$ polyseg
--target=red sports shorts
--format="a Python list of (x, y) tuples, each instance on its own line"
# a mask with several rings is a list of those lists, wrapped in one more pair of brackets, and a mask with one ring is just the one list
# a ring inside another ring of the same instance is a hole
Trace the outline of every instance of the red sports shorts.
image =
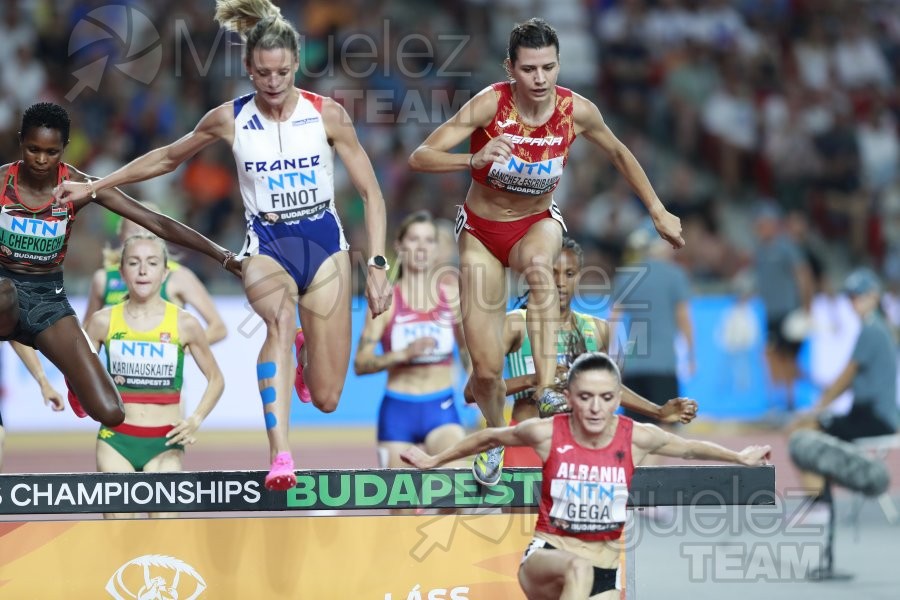
[(567, 230), (557, 203), (553, 202), (548, 210), (513, 221), (493, 221), (480, 217), (469, 211), (465, 205), (459, 206), (455, 224), (455, 233), (458, 241), (463, 229), (480, 241), (504, 266), (509, 267), (509, 254), (517, 242), (523, 238), (533, 224), (547, 218), (552, 218), (561, 224), (564, 233)]

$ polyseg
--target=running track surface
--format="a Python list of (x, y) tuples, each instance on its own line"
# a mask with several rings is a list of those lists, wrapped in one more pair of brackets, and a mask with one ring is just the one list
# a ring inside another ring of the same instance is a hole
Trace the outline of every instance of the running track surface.
[[(96, 437), (84, 433), (46, 434), (8, 432), (2, 470), (7, 473), (85, 472), (95, 470), (94, 450)], [(373, 428), (307, 429), (300, 427), (291, 431), (291, 438), (297, 469), (376, 468), (375, 433)], [(257, 431), (207, 432), (200, 431), (197, 444), (187, 450), (184, 462), (185, 470), (265, 470), (268, 465), (268, 448), (265, 432), (261, 429)], [(736, 450), (751, 444), (770, 444), (772, 448), (772, 461), (776, 468), (776, 485), (779, 492), (798, 488), (798, 476), (789, 459), (786, 435), (781, 432), (740, 426), (700, 423), (680, 429), (679, 433), (687, 437), (710, 440)], [(900, 450), (888, 457), (892, 492), (900, 492)], [(689, 464), (685, 461), (665, 459), (663, 464)]]

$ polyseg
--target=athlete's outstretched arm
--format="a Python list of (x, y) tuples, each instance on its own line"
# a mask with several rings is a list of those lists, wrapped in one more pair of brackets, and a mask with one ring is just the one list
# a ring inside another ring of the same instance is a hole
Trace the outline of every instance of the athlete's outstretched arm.
[(512, 427), (486, 428), (466, 437), (453, 446), (434, 456), (429, 455), (416, 446), (411, 446), (401, 454), (402, 461), (423, 470), (433, 468), (500, 446), (526, 446), (534, 448), (542, 456), (546, 456), (546, 446), (552, 438), (553, 420), (533, 418), (522, 422)]
[(358, 343), (353, 365), (355, 374), (360, 375), (372, 374), (389, 369), (392, 367), (409, 361), (406, 351), (395, 351), (387, 353), (376, 354), (375, 350), (392, 316), (394, 309), (393, 305), (388, 311), (376, 317), (372, 316), (371, 312), (367, 312), (364, 327)]
[(622, 385), (622, 406), (631, 410), (658, 421), (668, 423), (675, 423), (680, 422), (686, 424), (691, 422), (696, 417), (697, 409), (697, 402), (689, 398), (679, 397), (670, 399), (662, 406), (653, 403), (624, 385)]
[[(697, 416), (697, 401), (681, 397), (669, 399), (664, 405), (660, 406), (648, 400), (624, 385), (622, 385), (622, 406), (643, 415), (662, 422), (669, 423), (680, 422), (686, 424), (690, 423)], [(607, 352), (610, 350), (611, 332), (610, 322), (594, 317), (595, 326)], [(617, 305), (612, 316), (618, 318)]]
[[(241, 276), (240, 262), (234, 258), (234, 254), (176, 220), (148, 208), (116, 188), (99, 191), (95, 202), (105, 208), (123, 217), (144, 227), (162, 239), (202, 253), (215, 260), (237, 276)], [(88, 176), (72, 168), (72, 180), (76, 182), (86, 180)]]
[(94, 352), (98, 352), (99, 348), (104, 342), (108, 334), (110, 322), (111, 312), (111, 308), (106, 308), (96, 312), (85, 319), (83, 326), (86, 335), (93, 348)]
[(35, 349), (11, 340), (12, 347), (35, 381), (39, 384), (44, 403), (51, 406), (54, 411), (62, 411), (64, 408), (63, 398), (50, 383), (48, 379)]
[(632, 444), (640, 452), (635, 457), (636, 465), (646, 454), (652, 454), (687, 459), (694, 459), (727, 462), (749, 466), (764, 465), (771, 450), (769, 445), (755, 445), (749, 446), (738, 452), (708, 441), (686, 439), (661, 429), (654, 425), (635, 423), (632, 438)]
[[(327, 135), (345, 166), (355, 187), (360, 194), (365, 206), (365, 219), (368, 242), (368, 257), (384, 255), (386, 232), (386, 211), (384, 199), (369, 157), (360, 143), (349, 115), (342, 106), (330, 98), (325, 98), (322, 104), (321, 114)], [(366, 294), (371, 312), (376, 316), (386, 311), (390, 305), (392, 294), (385, 269), (368, 266), (368, 272)]]
[(207, 385), (195, 410), (190, 416), (173, 424), (174, 428), (167, 434), (167, 446), (178, 444), (193, 444), (195, 440), (194, 435), (202, 422), (208, 415), (218, 402), (224, 389), (224, 379), (221, 371), (210, 349), (205, 332), (197, 319), (192, 314), (180, 309), (178, 322), (179, 336), (184, 344), (188, 348), (197, 365), (207, 380)]
[(65, 181), (57, 187), (54, 193), (57, 200), (79, 200), (121, 185), (142, 181), (170, 172), (204, 148), (219, 139), (231, 142), (234, 128), (232, 103), (228, 102), (210, 111), (202, 118), (193, 131), (168, 145), (151, 151), (104, 177), (94, 181), (85, 179), (81, 180)]
[[(473, 160), (475, 168), (481, 168), (486, 164), (480, 156), (475, 159), (471, 153), (455, 153), (450, 151), (466, 140), (477, 128), (489, 125), (497, 110), (497, 94), (490, 88), (486, 88), (465, 104), (456, 114), (430, 134), (427, 138), (409, 157), (409, 165), (414, 171), (435, 172), (450, 172), (468, 169)], [(507, 151), (511, 151), (513, 145), (501, 137), (496, 139), (503, 141), (488, 145), (504, 144)], [(488, 148), (487, 144), (478, 154), (483, 155)]]
[(574, 116), (577, 134), (582, 134), (590, 141), (602, 149), (616, 168), (625, 178), (644, 204), (653, 220), (659, 234), (676, 249), (685, 245), (682, 237), (680, 219), (667, 211), (657, 195), (643, 169), (633, 154), (614, 134), (608, 127), (596, 105), (578, 94), (574, 94)]

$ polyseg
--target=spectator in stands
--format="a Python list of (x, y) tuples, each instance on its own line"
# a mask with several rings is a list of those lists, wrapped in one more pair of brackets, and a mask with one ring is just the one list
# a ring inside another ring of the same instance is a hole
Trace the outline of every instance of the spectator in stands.
[[(668, 245), (656, 241), (645, 225), (634, 231), (628, 239), (630, 249), (635, 252), (637, 260), (629, 269), (617, 273), (614, 284), (614, 303), (610, 319), (615, 327), (627, 316), (628, 322), (622, 384), (637, 394), (660, 406), (679, 395), (680, 387), (677, 372), (676, 339), (680, 334), (686, 342), (689, 375), (696, 371), (694, 334), (689, 305), (690, 290), (688, 277), (682, 268), (673, 262), (673, 253)], [(637, 421), (646, 422), (647, 418), (629, 409), (624, 413)]]
[[(894, 434), (900, 423), (900, 410), (897, 405), (897, 346), (894, 336), (878, 311), (882, 288), (878, 276), (868, 268), (861, 268), (852, 272), (845, 280), (843, 290), (850, 297), (854, 310), (861, 320), (862, 326), (856, 339), (850, 359), (832, 384), (824, 390), (812, 411), (795, 422), (791, 429), (816, 428), (842, 440), (849, 441), (859, 438)], [(839, 415), (830, 410), (835, 400), (849, 388), (854, 396), (848, 413)], [(809, 494), (817, 498), (824, 486), (821, 476), (803, 473), (803, 483)]]
[(785, 407), (789, 412), (794, 409), (794, 382), (798, 376), (796, 360), (802, 341), (788, 331), (787, 318), (801, 308), (808, 313), (812, 298), (812, 279), (809, 266), (795, 243), (782, 230), (782, 212), (772, 201), (766, 201), (758, 207), (755, 224), (758, 241), (754, 259), (754, 266), (756, 277), (756, 288), (765, 308), (767, 337), (766, 356), (772, 382), (777, 386), (785, 386)]
[(721, 68), (721, 84), (705, 102), (702, 113), (702, 122), (705, 130), (714, 143), (712, 155), (718, 163), (718, 173), (721, 178), (724, 190), (731, 195), (738, 193), (742, 178), (749, 174), (748, 163), (758, 143), (758, 117), (751, 89), (742, 77), (737, 64), (730, 64), (726, 59)]

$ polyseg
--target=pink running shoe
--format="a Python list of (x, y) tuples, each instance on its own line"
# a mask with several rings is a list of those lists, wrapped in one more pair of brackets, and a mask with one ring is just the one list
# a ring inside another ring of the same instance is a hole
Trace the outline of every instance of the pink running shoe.
[(265, 478), (265, 488), (272, 491), (286, 491), (292, 489), (296, 484), (296, 476), (294, 470), (294, 463), (290, 452), (280, 452), (276, 456), (272, 463), (271, 469)]
[(84, 418), (88, 416), (80, 402), (80, 401), (72, 390), (67, 379), (65, 381), (67, 388), (67, 399), (75, 415), (80, 418)]
[(303, 369), (301, 357), (301, 350), (305, 342), (305, 339), (302, 328), (298, 328), (295, 340), (295, 347), (296, 351), (297, 365), (294, 386), (300, 401), (305, 403), (309, 403), (312, 401), (310, 392), (304, 381), (303, 374)]

